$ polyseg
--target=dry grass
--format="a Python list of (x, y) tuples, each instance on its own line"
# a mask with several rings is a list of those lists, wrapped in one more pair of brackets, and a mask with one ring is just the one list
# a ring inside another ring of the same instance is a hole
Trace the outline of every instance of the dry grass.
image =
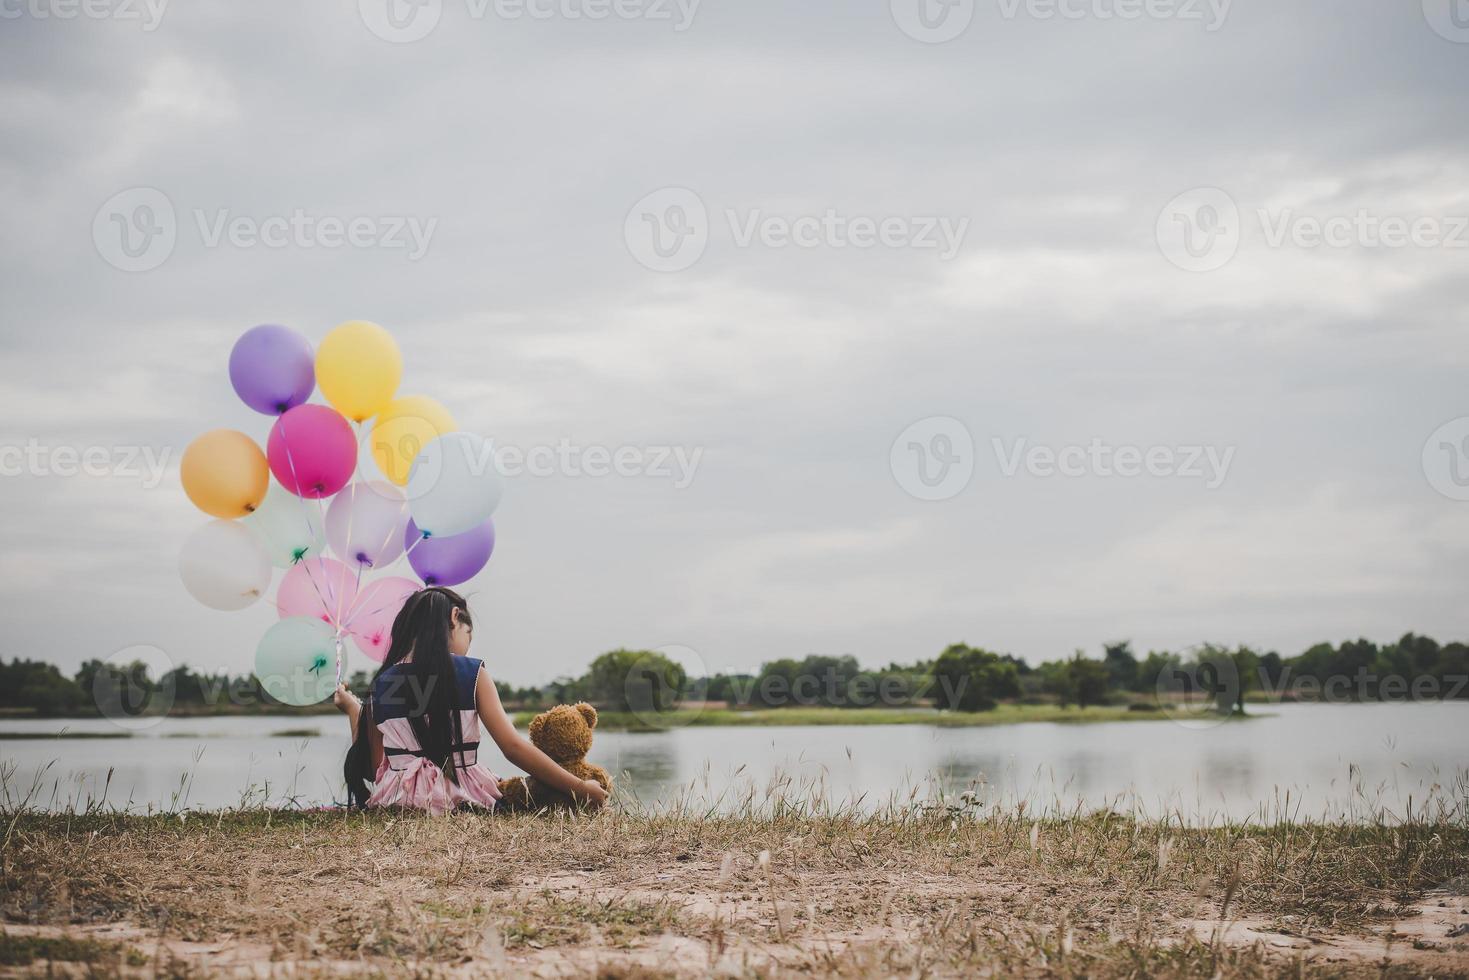
[(48, 815), (17, 808), (0, 813), (0, 910), (8, 924), (0, 951), (17, 950), (8, 969), (50, 970), (47, 942), (94, 943), (95, 956), (53, 965), (91, 975), (208, 975), (246, 972), (263, 964), (280, 974), (478, 975), (486, 972), (629, 976), (699, 975), (1126, 976), (1469, 976), (1469, 948), (1447, 932), (1469, 919), (1463, 897), (1434, 890), (1469, 871), (1469, 831), (1461, 810), (1448, 805), (1355, 825), (1284, 822), (1192, 828), (1101, 812), (1034, 819), (1023, 808), (983, 809), (966, 801), (865, 813), (776, 797), (714, 816), (684, 805), (653, 813), (627, 803), (594, 817), (423, 816), (385, 813), (232, 811), (144, 817), (100, 812)]

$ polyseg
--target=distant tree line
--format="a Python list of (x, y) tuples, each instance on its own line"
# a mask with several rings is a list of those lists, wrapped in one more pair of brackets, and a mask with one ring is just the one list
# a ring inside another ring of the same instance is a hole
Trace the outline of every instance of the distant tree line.
[[(1085, 706), (1136, 702), (1144, 695), (1213, 699), (1221, 710), (1238, 710), (1253, 692), (1270, 699), (1351, 701), (1469, 699), (1469, 645), (1410, 634), (1382, 647), (1364, 639), (1315, 645), (1296, 656), (1206, 644), (1181, 652), (1151, 651), (1139, 658), (1127, 640), (1105, 644), (1100, 660), (1078, 652), (1033, 667), (1018, 657), (953, 643), (932, 659), (864, 669), (853, 656), (816, 655), (767, 661), (755, 672), (689, 676), (684, 667), (657, 651), (619, 649), (599, 655), (579, 678), (564, 677), (535, 688), (496, 682), (502, 702), (527, 709), (584, 699), (614, 711), (661, 712), (687, 701), (720, 702), (739, 708), (915, 706), (924, 704), (955, 711), (989, 711), (1003, 701)], [(0, 664), (0, 710), (24, 710), (47, 715), (134, 715), (152, 711), (242, 711), (278, 708), (253, 675), (201, 674), (184, 665), (154, 679), (141, 662), (121, 666), (90, 659), (68, 678), (53, 663), (17, 658)], [(359, 670), (348, 685), (364, 693), (370, 676)]]
[(1182, 652), (1152, 651), (1139, 658), (1127, 640), (1104, 644), (1100, 659), (1081, 652), (1033, 666), (1018, 657), (953, 643), (933, 659), (864, 669), (854, 657), (822, 655), (767, 661), (755, 673), (720, 673), (705, 677), (689, 677), (683, 668), (658, 652), (617, 650), (600, 656), (580, 678), (563, 678), (537, 689), (501, 685), (502, 700), (531, 707), (584, 698), (612, 710), (662, 710), (680, 701), (724, 702), (734, 707), (763, 708), (798, 706), (847, 707), (932, 705), (946, 710), (985, 711), (1004, 701), (1078, 706), (1136, 703), (1145, 695), (1213, 700), (1221, 710), (1238, 710), (1255, 691), (1270, 699), (1344, 701), (1469, 698), (1469, 646), (1458, 642), (1443, 644), (1412, 633), (1382, 647), (1365, 640), (1317, 644), (1296, 657), (1284, 658), (1276, 652), (1206, 644)]

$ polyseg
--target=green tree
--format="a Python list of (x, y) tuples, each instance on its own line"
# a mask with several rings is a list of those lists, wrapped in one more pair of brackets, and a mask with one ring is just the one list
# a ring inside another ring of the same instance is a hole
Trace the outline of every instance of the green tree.
[(652, 651), (632, 651), (621, 649), (602, 654), (594, 660), (579, 684), (587, 699), (610, 710), (642, 713), (667, 711), (673, 709), (687, 682), (687, 674), (683, 667), (662, 654)]
[(1141, 692), (1154, 692), (1179, 691), (1182, 680), (1181, 657), (1177, 654), (1166, 651), (1150, 651), (1139, 666), (1135, 690)]
[(1104, 703), (1106, 698), (1111, 677), (1107, 664), (1085, 657), (1081, 651), (1077, 651), (1067, 665), (1067, 671), (1071, 678), (1073, 695), (1078, 707), (1083, 709), (1091, 705)]
[(90, 696), (82, 691), (73, 680), (64, 676), (53, 664), (16, 658), (8, 665), (0, 660), (0, 707), (13, 708), (31, 708), (39, 714), (51, 715), (75, 712), (89, 702)]
[(1105, 644), (1103, 660), (1109, 675), (1109, 684), (1112, 689), (1128, 691), (1135, 689), (1138, 681), (1139, 663), (1130, 646), (1130, 641), (1125, 640), (1117, 642)]
[(932, 671), (935, 682), (933, 691), (940, 708), (970, 712), (992, 710), (1000, 698), (1017, 697), (1020, 693), (1019, 674), (1015, 664), (997, 654), (963, 644), (954, 644), (945, 649), (934, 662)]

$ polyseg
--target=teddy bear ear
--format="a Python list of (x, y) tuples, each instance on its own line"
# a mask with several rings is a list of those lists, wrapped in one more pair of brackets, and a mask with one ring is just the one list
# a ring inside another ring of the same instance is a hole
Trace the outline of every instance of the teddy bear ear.
[(598, 720), (598, 711), (590, 704), (585, 702), (581, 702), (574, 706), (586, 722), (589, 728), (595, 728)]

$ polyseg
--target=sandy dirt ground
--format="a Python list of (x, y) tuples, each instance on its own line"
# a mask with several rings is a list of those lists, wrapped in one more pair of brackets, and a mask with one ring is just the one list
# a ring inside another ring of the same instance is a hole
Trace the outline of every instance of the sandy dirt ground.
[(1469, 900), (1462, 892), (1467, 838), (1463, 830), (1358, 832), (1325, 828), (1210, 834), (1088, 818), (1049, 824), (1007, 820), (654, 819), (606, 814), (591, 819), (230, 817), (163, 820), (25, 818), (12, 826), (4, 852), (4, 975), (156, 976), (909, 976), (1469, 976)]

